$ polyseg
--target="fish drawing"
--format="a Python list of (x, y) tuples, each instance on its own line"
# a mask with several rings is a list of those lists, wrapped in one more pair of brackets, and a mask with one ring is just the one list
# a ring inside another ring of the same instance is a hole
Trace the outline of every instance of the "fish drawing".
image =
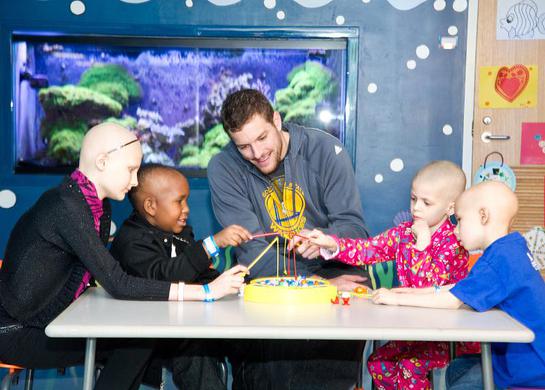
[(536, 28), (541, 34), (545, 34), (545, 13), (538, 14), (538, 7), (533, 0), (523, 0), (510, 7), (506, 14), (505, 18), (500, 19), (500, 27), (506, 30), (510, 39), (525, 39), (534, 38)]

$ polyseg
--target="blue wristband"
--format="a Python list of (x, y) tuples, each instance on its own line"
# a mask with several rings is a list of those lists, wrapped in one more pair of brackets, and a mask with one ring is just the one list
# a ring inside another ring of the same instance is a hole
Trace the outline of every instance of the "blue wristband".
[(220, 251), (219, 247), (217, 245), (212, 235), (204, 239), (203, 242), (210, 257), (215, 257), (219, 255)]
[(205, 296), (204, 301), (207, 302), (213, 302), (214, 300), (214, 298), (210, 297), (211, 292), (208, 284), (204, 284), (203, 287), (204, 292)]

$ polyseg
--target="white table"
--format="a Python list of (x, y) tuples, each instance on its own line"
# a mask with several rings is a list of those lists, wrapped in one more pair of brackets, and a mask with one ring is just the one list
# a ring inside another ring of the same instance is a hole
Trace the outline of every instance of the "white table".
[(417, 308), (376, 305), (365, 299), (352, 299), (349, 306), (326, 304), (289, 306), (251, 303), (234, 296), (211, 303), (199, 302), (152, 302), (115, 300), (101, 288), (91, 288), (73, 303), (46, 328), (46, 334), (51, 337), (87, 338), (84, 380), (84, 390), (92, 389), (96, 342), (96, 338), (204, 338), (247, 339), (311, 339), (334, 340), (414, 340), (437, 341), (472, 341), (481, 342), (485, 389), (493, 389), (490, 342), (531, 342), (534, 338), (534, 333), (503, 312), (496, 310), (480, 313), (467, 309), (457, 310)]

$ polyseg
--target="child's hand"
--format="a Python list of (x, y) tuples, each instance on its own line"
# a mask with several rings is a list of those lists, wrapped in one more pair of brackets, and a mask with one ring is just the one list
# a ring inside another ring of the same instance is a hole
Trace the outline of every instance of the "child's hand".
[(416, 243), (415, 247), (419, 250), (424, 250), (431, 242), (431, 232), (430, 228), (427, 223), (427, 222), (421, 219), (417, 219), (413, 224), (411, 229), (416, 239)]
[(372, 294), (371, 298), (374, 304), (397, 305), (399, 305), (398, 300), (398, 294), (388, 289), (382, 288), (379, 289), (374, 291)]
[(327, 235), (319, 230), (315, 229), (308, 234), (309, 241), (313, 244), (325, 249), (329, 250), (331, 252), (337, 251), (338, 247), (336, 241), (329, 235)]
[(244, 283), (244, 276), (249, 273), (246, 267), (240, 265), (236, 265), (236, 266), (223, 272), (222, 274), (209, 284), (210, 292), (211, 297), (215, 299), (219, 299), (227, 295), (233, 294), (237, 294), (239, 290)]
[(243, 227), (238, 225), (230, 225), (224, 229), (214, 235), (214, 240), (219, 248), (224, 248), (228, 246), (237, 246), (251, 239), (251, 233)]
[(298, 248), (298, 252), (301, 253), (300, 248), (303, 246), (308, 247), (312, 246), (329, 250), (333, 252), (337, 250), (337, 245), (334, 239), (330, 236), (325, 234), (317, 229), (310, 231), (304, 228), (300, 233), (300, 234), (293, 237), (290, 241), (288, 245), (288, 249)]
[(309, 236), (311, 231), (307, 229), (303, 229), (293, 237), (288, 244), (288, 250), (296, 249), (297, 253), (303, 257), (308, 259), (312, 259), (317, 258), (320, 254), (320, 247), (314, 244), (309, 240)]

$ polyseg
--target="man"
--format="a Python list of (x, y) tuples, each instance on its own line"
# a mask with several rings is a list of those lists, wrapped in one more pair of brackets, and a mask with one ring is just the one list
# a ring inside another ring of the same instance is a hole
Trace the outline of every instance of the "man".
[[(232, 140), (225, 149), (213, 158), (207, 168), (215, 216), (223, 227), (236, 223), (243, 226), (254, 234), (273, 231), (285, 238), (290, 238), (294, 231), (304, 235), (308, 229), (318, 228), (328, 234), (351, 237), (367, 237), (360, 200), (350, 159), (340, 142), (332, 136), (322, 131), (289, 124), (282, 125), (280, 114), (274, 111), (266, 97), (258, 91), (249, 89), (236, 92), (228, 96), (222, 107), (223, 126)], [(365, 280), (363, 269), (355, 269), (336, 263), (314, 259), (319, 256), (319, 248), (307, 242), (297, 248), (297, 273), (301, 275), (317, 275), (327, 278), (340, 289), (352, 290)], [(260, 254), (267, 245), (265, 238), (253, 240), (235, 249), (238, 262), (247, 266)], [(251, 278), (276, 275), (276, 255), (271, 251), (251, 269)]]
[[(304, 235), (309, 229), (318, 228), (330, 234), (352, 237), (367, 237), (360, 200), (350, 159), (337, 139), (322, 131), (282, 123), (279, 113), (275, 112), (267, 98), (258, 91), (249, 89), (236, 92), (227, 97), (222, 108), (222, 125), (232, 140), (208, 165), (208, 174), (214, 211), (217, 219), (224, 226), (238, 223), (255, 235), (272, 231), (280, 234), (285, 240), (291, 238), (294, 232)], [(338, 341), (279, 341), (250, 342), (242, 348), (243, 376), (244, 384), (236, 384), (246, 388), (297, 389), (329, 388), (334, 389), (353, 387), (357, 377), (363, 343)], [(297, 275), (316, 275), (327, 278), (341, 290), (352, 290), (366, 280), (363, 269), (316, 259), (319, 255), (319, 248), (306, 242), (297, 248)], [(237, 261), (248, 266), (269, 244), (264, 238), (252, 240), (235, 249)], [(276, 276), (276, 253), (270, 251), (250, 269), (250, 277)]]

